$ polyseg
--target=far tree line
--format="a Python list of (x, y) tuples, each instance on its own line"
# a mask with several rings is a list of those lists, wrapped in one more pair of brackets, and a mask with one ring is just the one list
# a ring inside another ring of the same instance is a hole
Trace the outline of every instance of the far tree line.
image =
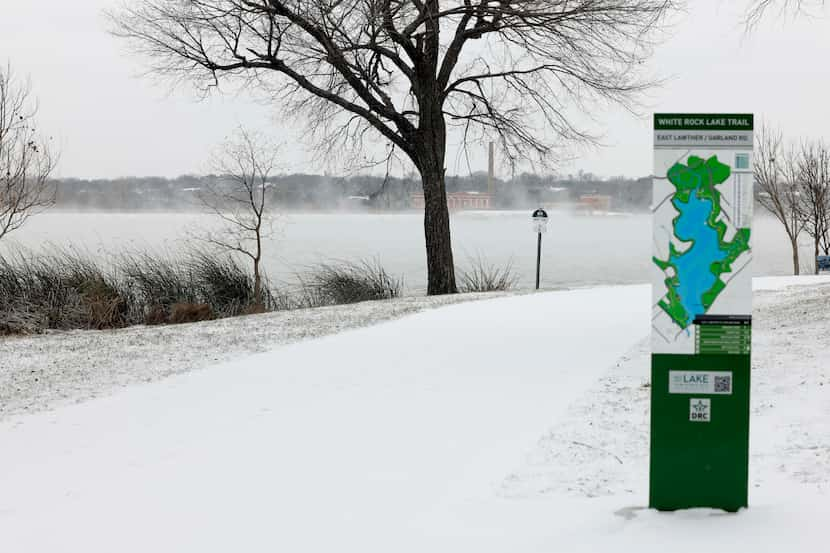
[[(366, 175), (346, 176), (297, 173), (269, 177), (266, 189), (275, 210), (320, 210), (363, 209), (399, 211), (412, 207), (412, 195), (421, 191), (419, 176), (389, 177)], [(90, 179), (62, 178), (49, 181), (55, 192), (55, 206), (60, 209), (127, 210), (180, 210), (201, 209), (200, 192), (231, 180), (229, 176), (213, 174), (201, 176), (187, 175), (174, 178), (154, 177), (127, 177), (111, 179)], [(559, 203), (578, 202), (581, 196), (594, 194), (608, 196), (613, 210), (620, 211), (647, 211), (651, 200), (651, 179), (622, 177), (603, 178), (587, 173), (561, 176), (523, 173), (511, 179), (494, 179), (491, 206), (498, 209), (527, 209)], [(469, 175), (446, 176), (447, 192), (476, 192), (484, 194), (488, 189), (486, 172), (475, 172)]]

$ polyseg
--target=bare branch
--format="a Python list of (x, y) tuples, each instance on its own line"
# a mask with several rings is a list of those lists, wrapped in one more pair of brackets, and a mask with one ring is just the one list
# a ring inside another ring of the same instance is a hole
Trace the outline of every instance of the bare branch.
[[(797, 204), (799, 215), (804, 225), (804, 231), (813, 239), (814, 251), (814, 258), (818, 257), (820, 251), (830, 252), (830, 149), (823, 141), (809, 141), (802, 144), (798, 154), (799, 197)], [(818, 273), (818, 264), (815, 258), (814, 271)]]
[(113, 33), (128, 40), (134, 50), (146, 55), (156, 73), (191, 81), (206, 90), (217, 86), (221, 80), (234, 80), (251, 89), (266, 90), (283, 112), (306, 122), (309, 137), (327, 156), (390, 144), (408, 158), (420, 173), (425, 200), (425, 233), (430, 294), (456, 291), (444, 178), (448, 131), (457, 126), (466, 143), (499, 139), (505, 160), (513, 165), (524, 159), (546, 165), (555, 164), (556, 146), (566, 142), (596, 142), (596, 138), (574, 125), (574, 111), (587, 111), (591, 102), (611, 102), (634, 110), (638, 93), (657, 83), (641, 74), (665, 18), (681, 0), (133, 0), (111, 15)]
[(278, 147), (260, 134), (252, 132), (240, 126), (231, 138), (224, 142), (214, 156), (211, 167), (219, 176), (217, 181), (210, 183), (198, 196), (204, 207), (225, 222), (219, 231), (210, 232), (198, 238), (225, 251), (238, 253), (250, 259), (253, 265), (255, 295), (259, 304), (263, 301), (262, 277), (260, 267), (265, 239), (271, 236), (274, 216), (268, 199), (271, 194), (269, 180), (277, 169), (278, 159)]
[(798, 239), (804, 229), (806, 223), (800, 212), (800, 171), (798, 154), (794, 149), (786, 147), (781, 131), (773, 129), (765, 123), (756, 133), (756, 144), (753, 165), (754, 180), (759, 190), (758, 200), (762, 207), (772, 214), (782, 225), (790, 241), (792, 251), (793, 273), (798, 275), (800, 271)]
[(810, 17), (812, 9), (825, 5), (824, 0), (753, 0), (748, 9), (746, 14), (745, 23), (747, 30), (751, 30), (757, 27), (760, 22), (771, 12), (776, 16), (780, 18), (784, 18), (788, 16), (805, 16)]
[[(561, 140), (591, 141), (592, 136), (576, 129), (566, 114), (591, 96), (631, 107), (631, 99), (655, 82), (639, 78), (641, 66), (651, 53), (651, 37), (675, 3), (669, 0), (451, 0), (193, 0), (189, 1), (143, 0), (126, 4), (111, 16), (114, 34), (127, 38), (136, 50), (148, 56), (155, 71), (214, 87), (222, 75), (244, 78), (273, 89), (275, 98), (289, 113), (305, 115), (327, 152), (332, 143), (343, 144), (343, 139), (330, 134), (374, 133), (370, 141), (387, 140), (422, 166), (417, 149), (424, 132), (424, 117), (451, 100), (450, 114), (475, 113), (462, 124), (480, 129), (483, 137), (497, 135), (508, 150), (507, 160), (546, 159)], [(320, 123), (326, 123), (327, 135), (319, 135)]]
[(55, 198), (55, 190), (47, 180), (56, 165), (56, 157), (50, 147), (50, 140), (42, 138), (35, 124), (36, 107), (31, 95), (31, 88), (28, 82), (21, 83), (15, 77), (8, 65), (5, 69), (0, 68), (0, 239), (9, 233), (20, 228), (30, 216), (52, 205)]

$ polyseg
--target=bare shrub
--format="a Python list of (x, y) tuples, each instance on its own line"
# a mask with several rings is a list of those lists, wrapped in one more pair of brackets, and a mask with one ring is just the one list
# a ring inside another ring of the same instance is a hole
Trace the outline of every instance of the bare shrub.
[(93, 280), (84, 281), (76, 286), (81, 293), (82, 303), (86, 310), (86, 318), (88, 328), (102, 329), (119, 328), (130, 324), (129, 312), (130, 306), (124, 294), (116, 288), (118, 284), (108, 282), (101, 278), (97, 277)]
[(42, 327), (40, 314), (29, 310), (22, 310), (8, 311), (4, 310), (0, 312), (0, 336), (22, 334), (32, 334), (40, 332)]
[(145, 316), (144, 320), (144, 324), (149, 325), (157, 325), (166, 323), (168, 319), (168, 315), (167, 311), (164, 306), (159, 305), (155, 305), (150, 307)]
[(302, 278), (302, 304), (309, 307), (354, 303), (363, 301), (389, 299), (401, 297), (402, 281), (391, 276), (377, 260), (372, 261), (364, 260), (359, 262), (322, 263), (313, 268), (308, 275)]
[(130, 282), (144, 305), (148, 307), (147, 315), (153, 310), (169, 313), (171, 306), (177, 303), (194, 303), (196, 300), (191, 276), (182, 263), (172, 260), (169, 255), (153, 254), (146, 252), (125, 254), (118, 260), (121, 272), (126, 280)]
[(253, 305), (259, 305), (263, 311), (271, 310), (274, 304), (267, 276), (262, 273), (257, 277), (252, 275), (244, 269), (229, 255), (218, 256), (207, 251), (192, 252), (186, 268), (193, 279), (192, 285), (195, 297), (210, 305), (216, 315), (222, 317), (241, 315)]
[(22, 250), (15, 255), (0, 256), (0, 334), (32, 333), (50, 329), (112, 329), (138, 324), (151, 325), (202, 321), (218, 318), (300, 308), (393, 298), (401, 296), (402, 283), (388, 274), (379, 262), (323, 264), (316, 267), (305, 277), (297, 294), (273, 292), (265, 275), (260, 275), (261, 290), (258, 295), (255, 277), (229, 255), (217, 255), (205, 250), (190, 251), (179, 261), (148, 253), (122, 255), (107, 265), (72, 250), (58, 250), (44, 255)]
[(26, 324), (22, 331), (35, 327), (60, 329), (79, 328), (114, 328), (129, 324), (133, 305), (133, 298), (129, 290), (113, 275), (77, 253), (68, 251), (57, 251), (38, 258), (29, 254), (21, 253), (13, 257), (0, 257), (0, 312), (13, 314), (16, 321), (25, 320)]
[(240, 315), (248, 315), (261, 314), (266, 312), (265, 307), (259, 303), (254, 304), (250, 305), (241, 311)]
[(512, 261), (501, 267), (496, 266), (487, 262), (479, 256), (470, 260), (470, 268), (466, 270), (461, 270), (460, 283), (461, 281), (460, 289), (464, 292), (485, 292), (506, 291), (515, 288), (518, 278), (513, 272)]
[(170, 322), (188, 322), (271, 310), (276, 305), (264, 279), (263, 303), (257, 301), (253, 276), (236, 263), (230, 256), (216, 256), (204, 251), (191, 252), (180, 261), (147, 253), (124, 255), (107, 266), (75, 251), (59, 250), (43, 254), (22, 250), (13, 255), (0, 256), (0, 334), (28, 333), (51, 329), (113, 329), (135, 324), (160, 324)]
[(173, 324), (189, 323), (210, 320), (215, 318), (214, 314), (210, 306), (201, 302), (200, 304), (176, 304), (172, 306), (171, 312), (168, 321)]
[(257, 278), (241, 267), (230, 254), (217, 255), (209, 250), (196, 249), (188, 252), (178, 259), (146, 252), (126, 255), (120, 260), (121, 272), (134, 287), (144, 309), (145, 324), (159, 324), (169, 319), (174, 304), (192, 304), (203, 303), (208, 305), (216, 317), (236, 316), (244, 313), (256, 304), (261, 304), (262, 311), (272, 310), (273, 302), (267, 278), (262, 272), (259, 277), (262, 300), (257, 299)]

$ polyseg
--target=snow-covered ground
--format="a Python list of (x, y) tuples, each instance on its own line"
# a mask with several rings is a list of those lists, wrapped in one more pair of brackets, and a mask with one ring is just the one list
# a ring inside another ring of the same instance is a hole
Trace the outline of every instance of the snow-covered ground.
[[(830, 287), (826, 280), (788, 289), (791, 280), (757, 280), (754, 334), (750, 509), (733, 515), (703, 509), (670, 514), (647, 511), (648, 375), (649, 287), (627, 286), (543, 293), (452, 305), (368, 327), (296, 343), (145, 384), (126, 387), (99, 399), (0, 421), (0, 550), (19, 552), (395, 551), (556, 552), (585, 551), (827, 551), (826, 522), (830, 517), (830, 357), (828, 350)], [(125, 360), (141, 354), (128, 349), (121, 354)], [(3, 344), (12, 352), (20, 340)]]
[(270, 313), (173, 326), (139, 326), (116, 330), (51, 331), (44, 335), (0, 338), (0, 420), (16, 414), (31, 413), (69, 403), (76, 403), (110, 393), (115, 389), (137, 383), (148, 382), (259, 352), (265, 352), (296, 341), (318, 337), (397, 318), (423, 310), (456, 303), (494, 297), (493, 294), (463, 294), (437, 297), (412, 296), (392, 300)]

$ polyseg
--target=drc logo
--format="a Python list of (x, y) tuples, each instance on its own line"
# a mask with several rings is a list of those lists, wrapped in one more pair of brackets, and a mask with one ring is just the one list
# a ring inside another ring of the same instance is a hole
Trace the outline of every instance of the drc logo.
[(695, 422), (710, 422), (711, 418), (711, 400), (707, 398), (692, 398), (690, 401), (690, 411), (689, 420)]

